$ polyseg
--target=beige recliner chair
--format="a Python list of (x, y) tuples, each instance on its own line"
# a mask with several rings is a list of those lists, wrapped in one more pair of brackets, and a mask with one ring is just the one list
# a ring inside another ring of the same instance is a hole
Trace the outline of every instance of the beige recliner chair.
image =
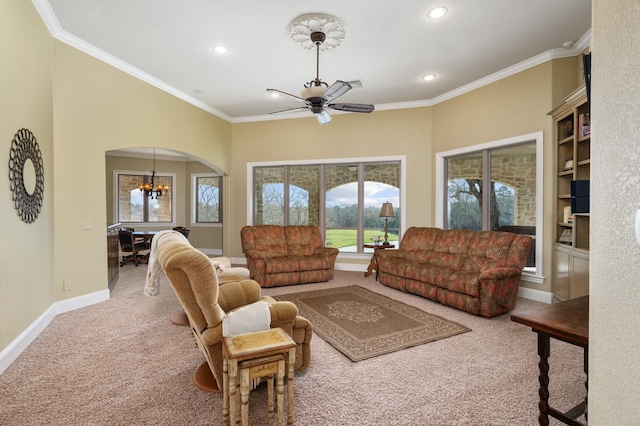
[(310, 361), (310, 343), (312, 335), (312, 327), (309, 321), (298, 315), (298, 308), (292, 302), (276, 301), (268, 296), (261, 296), (261, 289), (258, 283), (249, 279), (225, 284), (220, 287), (214, 265), (207, 256), (195, 248), (182, 236), (173, 232), (158, 236), (157, 247), (157, 258), (186, 313), (195, 339), (206, 360), (205, 364), (197, 369), (194, 375), (194, 381), (200, 388), (211, 391), (222, 389), (222, 321), (226, 313), (260, 300), (266, 301), (269, 305), (272, 328), (279, 327), (285, 330), (297, 344), (295, 370), (306, 371)]

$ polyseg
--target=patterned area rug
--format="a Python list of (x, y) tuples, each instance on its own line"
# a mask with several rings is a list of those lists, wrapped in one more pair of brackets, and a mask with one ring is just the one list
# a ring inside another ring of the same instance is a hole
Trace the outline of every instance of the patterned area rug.
[(296, 304), (301, 315), (311, 321), (314, 332), (349, 358), (355, 362), (445, 338), (470, 331), (467, 327), (386, 297), (358, 286), (349, 286), (321, 290), (274, 296), (278, 300), (287, 300)]

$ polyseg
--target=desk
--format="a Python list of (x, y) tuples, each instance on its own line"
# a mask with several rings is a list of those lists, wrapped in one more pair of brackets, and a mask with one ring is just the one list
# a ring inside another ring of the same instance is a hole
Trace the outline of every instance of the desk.
[(378, 276), (378, 270), (376, 254), (377, 250), (392, 249), (397, 248), (392, 244), (382, 244), (378, 245), (370, 244), (366, 244), (362, 247), (367, 248), (374, 249), (374, 252), (371, 258), (371, 260), (366, 272), (364, 274), (365, 278), (371, 275), (375, 268), (376, 274), (375, 278), (377, 282)]
[[(589, 317), (589, 296), (585, 296), (564, 302), (512, 314), (511, 320), (529, 326), (538, 334), (538, 354), (540, 358), (539, 365), (540, 372), (539, 377), (539, 392), (540, 398), (539, 405), (540, 413), (538, 418), (540, 425), (549, 425), (549, 415), (569, 425), (577, 426), (583, 424), (575, 419), (584, 413), (587, 419), (587, 396), (585, 401), (567, 412), (563, 413), (549, 406), (549, 378), (548, 374), (549, 368), (548, 359), (550, 355), (550, 337), (584, 348), (584, 367), (585, 377), (588, 373), (588, 347), (589, 335), (588, 331)], [(585, 388), (588, 388), (588, 380), (585, 378)]]
[(135, 231), (131, 233), (134, 235), (134, 239), (141, 240), (149, 246), (153, 238), (158, 231)]
[(281, 425), (283, 421), (284, 403), (284, 370), (287, 365), (288, 401), (287, 425), (292, 425), (293, 421), (294, 369), (296, 344), (282, 328), (274, 328), (269, 330), (242, 334), (234, 336), (223, 337), (223, 424), (236, 425), (238, 405), (238, 397), (237, 390), (239, 377), (241, 382), (240, 391), (241, 425), (248, 426), (249, 383), (255, 378), (268, 377), (268, 406), (270, 418), (273, 412), (273, 376), (277, 374), (276, 392), (277, 396), (277, 425)]

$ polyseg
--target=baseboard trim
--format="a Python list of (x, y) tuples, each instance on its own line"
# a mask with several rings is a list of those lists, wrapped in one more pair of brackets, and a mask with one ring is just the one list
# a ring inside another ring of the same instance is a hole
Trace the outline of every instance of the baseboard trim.
[(553, 296), (551, 292), (549, 292), (533, 289), (524, 287), (520, 287), (518, 293), (518, 297), (519, 297), (544, 303), (551, 304), (553, 299)]
[(46, 328), (57, 315), (105, 301), (110, 299), (110, 293), (108, 289), (60, 301), (53, 304), (42, 314), (0, 353), (0, 375), (4, 372), (18, 357)]

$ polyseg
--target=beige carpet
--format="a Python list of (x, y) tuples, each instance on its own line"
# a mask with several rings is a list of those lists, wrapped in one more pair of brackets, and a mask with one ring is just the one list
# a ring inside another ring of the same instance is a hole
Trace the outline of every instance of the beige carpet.
[[(221, 395), (201, 391), (192, 383), (192, 373), (203, 361), (188, 328), (173, 325), (168, 318), (181, 308), (166, 278), (161, 278), (160, 295), (151, 298), (143, 295), (146, 268), (126, 264), (109, 301), (57, 316), (47, 328), (0, 377), (0, 426), (43, 425), (49, 426), (178, 425), (221, 425)], [(529, 328), (511, 321), (508, 314), (490, 319), (479, 317), (383, 286), (372, 277), (364, 278), (362, 273), (336, 271), (334, 280), (323, 283), (263, 289), (265, 294), (274, 295), (356, 285), (466, 326), (473, 331), (354, 363), (315, 333), (311, 342), (312, 358), (308, 371), (295, 376), (294, 424), (298, 426), (367, 425), (426, 426), (532, 426), (538, 424), (538, 359), (535, 333)], [(585, 388), (581, 349), (553, 340), (550, 362), (550, 400), (560, 409), (568, 409), (584, 398)], [(266, 388), (260, 385), (250, 396), (250, 425), (266, 425)], [(519, 298), (515, 310), (529, 309), (540, 304)], [(561, 425), (552, 418), (551, 425)]]
[(326, 341), (355, 362), (453, 336), (469, 331), (467, 327), (400, 302), (358, 286), (349, 286), (276, 296), (276, 300), (287, 300), (295, 303), (301, 314), (312, 322), (315, 332)]

